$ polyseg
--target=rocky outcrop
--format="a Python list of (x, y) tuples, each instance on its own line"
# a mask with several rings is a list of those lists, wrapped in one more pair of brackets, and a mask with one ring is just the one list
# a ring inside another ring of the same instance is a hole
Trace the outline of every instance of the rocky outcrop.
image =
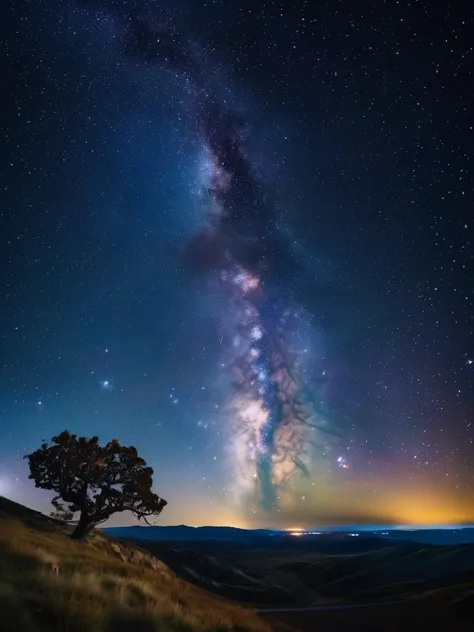
[(164, 562), (147, 552), (135, 546), (110, 540), (109, 538), (101, 534), (95, 534), (91, 542), (92, 545), (102, 550), (119, 558), (124, 562), (148, 568), (163, 575), (174, 576), (174, 574)]

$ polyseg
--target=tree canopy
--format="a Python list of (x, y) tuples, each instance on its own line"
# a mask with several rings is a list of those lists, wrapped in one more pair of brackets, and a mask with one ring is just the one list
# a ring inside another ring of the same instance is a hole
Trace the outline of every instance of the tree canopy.
[(54, 491), (56, 495), (52, 501), (55, 511), (52, 515), (65, 520), (71, 520), (79, 513), (78, 523), (72, 535), (73, 538), (81, 538), (95, 525), (105, 521), (116, 512), (129, 511), (140, 520), (153, 516), (158, 516), (168, 503), (152, 491), (153, 471), (137, 453), (136, 448), (123, 446), (115, 439), (101, 447), (97, 436), (90, 438), (80, 437), (65, 431), (52, 439), (52, 444), (43, 443), (40, 448), (27, 455), (30, 471), (29, 478), (34, 480), (37, 488)]

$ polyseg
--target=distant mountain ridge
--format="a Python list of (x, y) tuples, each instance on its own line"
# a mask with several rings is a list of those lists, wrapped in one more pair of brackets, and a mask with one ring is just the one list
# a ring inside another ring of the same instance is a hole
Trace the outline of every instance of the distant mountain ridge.
[(193, 527), (185, 525), (167, 526), (141, 526), (137, 525), (125, 527), (109, 527), (103, 528), (104, 532), (116, 538), (147, 541), (201, 542), (210, 541), (219, 542), (255, 544), (279, 540), (297, 539), (296, 532), (300, 541), (332, 541), (351, 540), (356, 537), (360, 540), (376, 540), (390, 543), (413, 542), (430, 545), (450, 545), (469, 544), (474, 543), (474, 527), (415, 529), (378, 529), (371, 530), (366, 527), (351, 527), (352, 531), (346, 529), (340, 530), (302, 531), (304, 532), (260, 529), (252, 530), (227, 526), (211, 526)]
[(287, 536), (286, 532), (261, 529), (249, 530), (236, 527), (212, 526), (193, 527), (185, 525), (167, 526), (144, 526), (137, 525), (126, 527), (110, 527), (101, 529), (106, 533), (114, 537), (147, 540), (165, 541), (170, 540), (186, 541), (207, 540), (216, 540), (239, 541), (247, 542), (262, 538), (266, 539), (271, 536)]

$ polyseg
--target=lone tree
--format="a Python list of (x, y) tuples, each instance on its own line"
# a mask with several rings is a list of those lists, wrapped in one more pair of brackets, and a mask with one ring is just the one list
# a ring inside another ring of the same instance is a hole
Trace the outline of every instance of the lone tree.
[(122, 446), (115, 439), (100, 447), (97, 436), (90, 438), (80, 437), (65, 431), (52, 439), (52, 446), (45, 443), (38, 449), (25, 457), (29, 462), (30, 474), (29, 478), (35, 480), (35, 487), (53, 491), (57, 494), (52, 501), (55, 511), (52, 515), (67, 521), (72, 520), (79, 513), (77, 525), (71, 536), (74, 540), (81, 538), (94, 526), (104, 521), (117, 512), (131, 511), (139, 520), (143, 519), (148, 525), (147, 517), (159, 515), (168, 502), (151, 491), (153, 470), (138, 454), (135, 447)]

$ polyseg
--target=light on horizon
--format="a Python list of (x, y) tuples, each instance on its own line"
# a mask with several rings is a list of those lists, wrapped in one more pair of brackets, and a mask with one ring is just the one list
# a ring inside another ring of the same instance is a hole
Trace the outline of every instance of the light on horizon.
[(305, 531), (305, 529), (304, 528), (296, 527), (292, 527), (294, 528), (289, 528), (285, 530), (288, 532), (298, 532), (300, 533)]

